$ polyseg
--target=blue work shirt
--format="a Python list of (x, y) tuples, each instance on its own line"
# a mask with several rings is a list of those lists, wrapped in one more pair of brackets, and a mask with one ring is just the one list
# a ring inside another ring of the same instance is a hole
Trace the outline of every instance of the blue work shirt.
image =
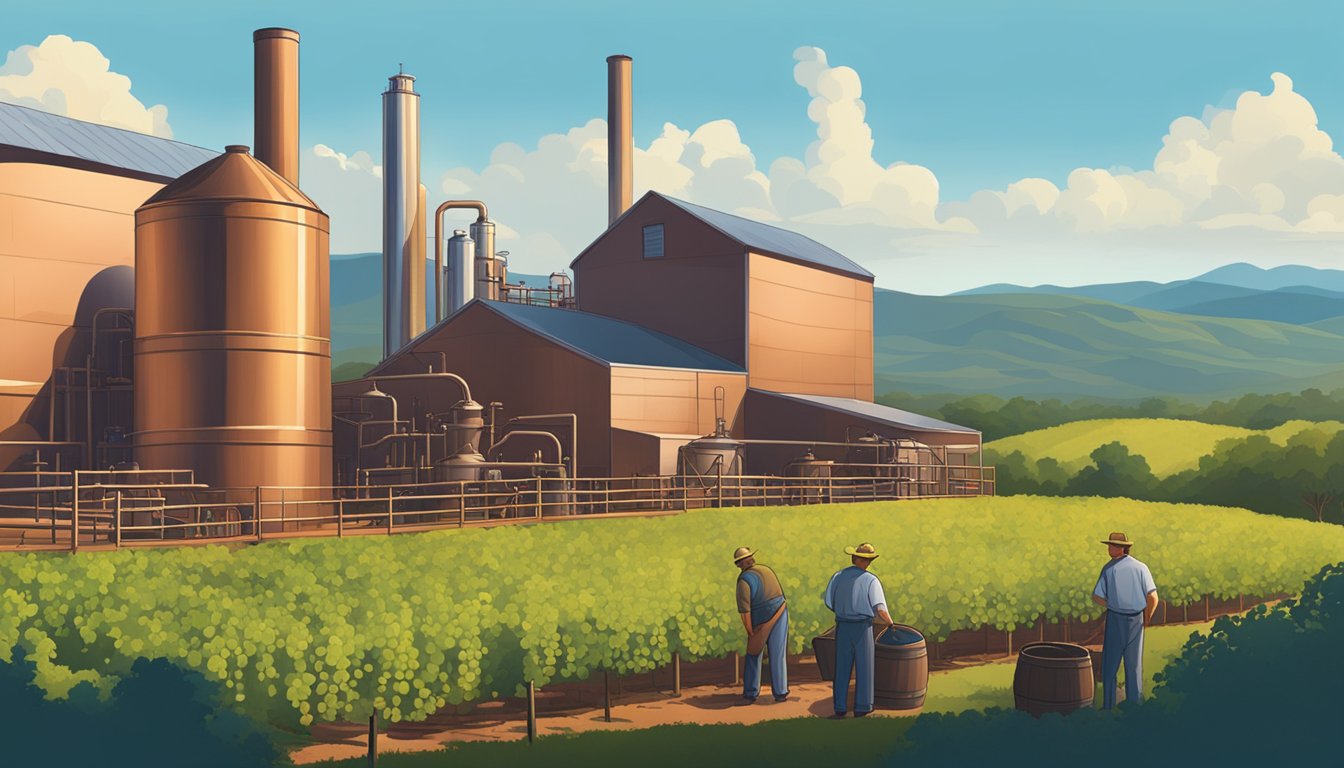
[(826, 606), (834, 612), (837, 620), (851, 622), (875, 619), (878, 610), (886, 610), (885, 597), (879, 579), (873, 574), (856, 566), (850, 566), (833, 575), (825, 591), (823, 598)]
[(1148, 567), (1143, 563), (1128, 555), (1113, 559), (1102, 568), (1093, 594), (1106, 600), (1108, 610), (1129, 614), (1139, 613), (1145, 610), (1147, 595), (1157, 590)]

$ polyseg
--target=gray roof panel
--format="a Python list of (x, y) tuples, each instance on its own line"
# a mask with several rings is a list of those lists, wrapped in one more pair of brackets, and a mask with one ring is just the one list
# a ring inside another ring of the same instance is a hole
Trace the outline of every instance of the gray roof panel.
[(818, 265), (862, 278), (873, 279), (874, 275), (856, 263), (830, 248), (798, 233), (676, 199), (658, 193), (654, 193), (742, 244), (746, 248)]
[(710, 352), (675, 338), (631, 323), (577, 310), (548, 308), (496, 301), (481, 301), (483, 305), (521, 326), (595, 359), (610, 364), (745, 373), (744, 368)]
[(217, 156), (215, 151), (128, 130), (86, 122), (0, 101), (0, 144), (78, 159), (164, 178), (175, 178)]
[(766, 394), (810, 403), (826, 408), (851, 414), (897, 427), (915, 431), (955, 433), (971, 435), (980, 435), (979, 431), (952, 423), (871, 402), (854, 399), (805, 394), (780, 393), (763, 390), (754, 390)]

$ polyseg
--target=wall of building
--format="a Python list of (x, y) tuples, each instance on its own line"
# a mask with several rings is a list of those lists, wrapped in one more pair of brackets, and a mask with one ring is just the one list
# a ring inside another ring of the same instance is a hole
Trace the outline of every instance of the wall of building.
[[(463, 310), (448, 322), (421, 335), (378, 372), (382, 374), (423, 373), (431, 363), (435, 369), (454, 372), (467, 380), (474, 398), (484, 406), (493, 401), (502, 402), (501, 423), (514, 416), (575, 411), (578, 415), (578, 472), (591, 476), (605, 474), (610, 466), (610, 377), (607, 367), (514, 324), (479, 303)], [(442, 383), (418, 382), (380, 382), (379, 389), (398, 396), (404, 414), (409, 412), (413, 398), (419, 398), (421, 411), (446, 412), (461, 396), (456, 388)], [(356, 381), (334, 385), (335, 397), (368, 390), (368, 382)]]
[[(574, 265), (578, 309), (632, 322), (692, 343), (740, 365), (745, 364), (745, 266), (742, 246), (669, 202), (649, 196), (625, 213), (619, 222), (584, 252)], [(657, 260), (643, 258), (643, 226), (660, 223), (664, 225), (665, 255)]]
[[(847, 429), (853, 428), (855, 437), (870, 430), (887, 438), (908, 438), (932, 446), (980, 446), (980, 437), (977, 433), (932, 432), (897, 428), (884, 423), (813, 404), (777, 396), (752, 389), (745, 396), (743, 410), (747, 436), (753, 439), (845, 442)], [(785, 465), (805, 451), (808, 446), (768, 446), (754, 445), (747, 448), (745, 461), (747, 474), (781, 474)], [(818, 458), (844, 460), (844, 448), (816, 448)]]
[[(47, 385), (54, 365), (83, 365), (89, 350), (90, 326), (95, 310), (108, 306), (130, 306), (133, 302), (134, 210), (162, 187), (160, 183), (73, 168), (22, 162), (0, 162), (0, 440), (31, 440), (43, 437), (47, 428)], [(0, 454), (0, 465), (8, 465), (7, 457)]]
[(611, 427), (641, 432), (703, 435), (714, 431), (716, 416), (715, 393), (716, 387), (724, 387), (724, 417), (731, 428), (737, 418), (746, 389), (746, 375), (739, 374), (612, 365), (611, 370)]
[(873, 400), (873, 286), (872, 282), (753, 253), (749, 255), (748, 320), (749, 345), (747, 362), (751, 387), (781, 392), (844, 397), (869, 401)]

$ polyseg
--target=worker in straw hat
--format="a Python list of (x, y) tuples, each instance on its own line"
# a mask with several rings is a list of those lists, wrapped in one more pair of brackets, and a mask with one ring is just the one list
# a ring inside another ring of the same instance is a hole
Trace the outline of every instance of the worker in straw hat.
[(772, 569), (756, 562), (753, 549), (740, 547), (733, 552), (734, 564), (741, 569), (736, 586), (737, 609), (748, 636), (743, 678), (743, 699), (754, 703), (760, 692), (760, 680), (763, 650), (769, 648), (771, 688), (774, 700), (778, 702), (786, 701), (789, 693), (786, 664), (788, 617), (786, 600), (778, 579)]
[(836, 614), (835, 668), (833, 698), (835, 717), (841, 719), (845, 716), (850, 678), (853, 672), (856, 689), (854, 713), (857, 718), (868, 715), (874, 709), (874, 621), (879, 620), (889, 628), (893, 623), (888, 613), (881, 582), (868, 569), (879, 556), (872, 544), (864, 543), (856, 547), (846, 547), (844, 552), (851, 557), (851, 565), (833, 575), (824, 594), (824, 604)]
[(1103, 567), (1092, 594), (1092, 600), (1106, 609), (1104, 639), (1102, 656), (1103, 708), (1110, 709), (1116, 704), (1118, 670), (1123, 659), (1126, 675), (1126, 700), (1138, 703), (1142, 696), (1142, 661), (1144, 626), (1150, 621), (1159, 601), (1155, 584), (1147, 565), (1129, 555), (1133, 542), (1122, 532), (1114, 532), (1102, 543), (1108, 545), (1111, 560)]

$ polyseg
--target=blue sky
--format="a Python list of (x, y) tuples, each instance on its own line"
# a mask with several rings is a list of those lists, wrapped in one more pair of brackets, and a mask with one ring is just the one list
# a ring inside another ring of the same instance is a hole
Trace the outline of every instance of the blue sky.
[(809, 94), (794, 78), (794, 51), (803, 45), (822, 49), (829, 64), (858, 72), (877, 164), (912, 163), (936, 173), (941, 203), (966, 199), (980, 189), (1002, 190), (1021, 178), (1042, 178), (1063, 189), (1074, 168), (1151, 169), (1170, 122), (1183, 115), (1200, 117), (1207, 106), (1231, 108), (1243, 91), (1270, 92), (1270, 73), (1285, 72), (1315, 110), (1320, 130), (1332, 136), (1344, 131), (1344, 90), (1339, 89), (1338, 33), (1344, 26), (1344, 4), (1319, 2), (1269, 4), (1231, 2), (1021, 3), (775, 2), (686, 0), (674, 4), (599, 2), (243, 2), (203, 5), (163, 2), (7, 3), (0, 45), (8, 51), (58, 33), (95, 44), (144, 105), (165, 104), (175, 139), (216, 148), (251, 139), (251, 30), (263, 26), (291, 26), (302, 33), (302, 142), (349, 154), (363, 150), (379, 160), (379, 94), (400, 62), (417, 77), (423, 104), (425, 184), (458, 167), (482, 171), (496, 145), (511, 141), (531, 150), (545, 134), (562, 133), (605, 115), (605, 55), (618, 52), (635, 57), (635, 143), (646, 148), (669, 121), (689, 131), (715, 120), (730, 119), (763, 173), (779, 158), (802, 158), (818, 130), (807, 114)]

